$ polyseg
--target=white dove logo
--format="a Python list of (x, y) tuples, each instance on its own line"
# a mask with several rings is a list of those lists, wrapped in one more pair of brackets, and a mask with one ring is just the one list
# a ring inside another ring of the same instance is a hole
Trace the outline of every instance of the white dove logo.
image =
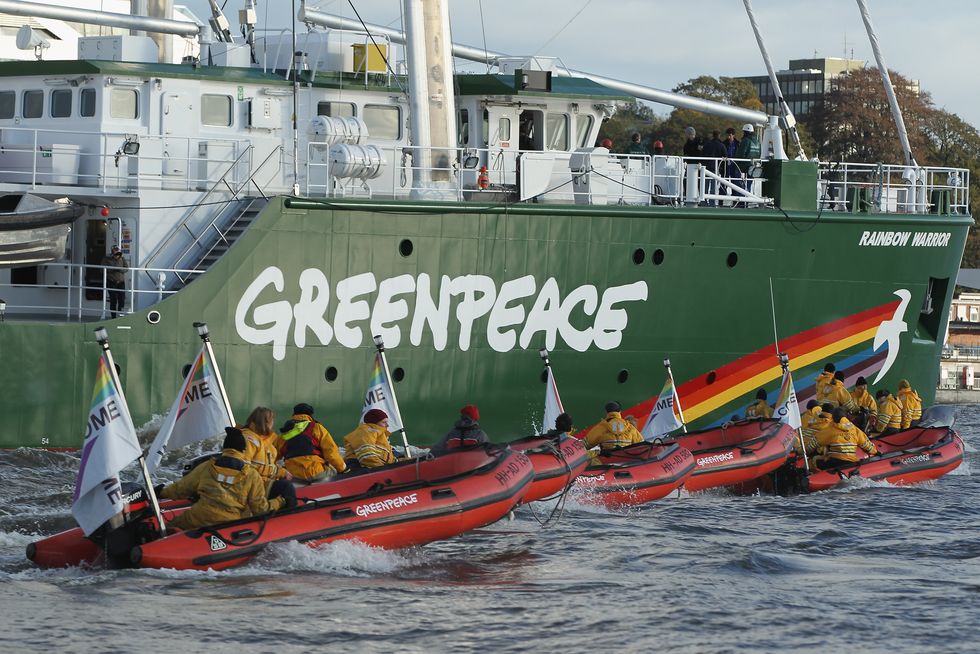
[(883, 344), (887, 343), (887, 354), (883, 366), (872, 383), (874, 386), (886, 374), (896, 360), (899, 353), (901, 334), (908, 331), (908, 327), (904, 319), (904, 315), (911, 298), (910, 292), (905, 289), (900, 289), (894, 292), (901, 300), (891, 319), (881, 322), (876, 332), (873, 345), (874, 352), (878, 350)]

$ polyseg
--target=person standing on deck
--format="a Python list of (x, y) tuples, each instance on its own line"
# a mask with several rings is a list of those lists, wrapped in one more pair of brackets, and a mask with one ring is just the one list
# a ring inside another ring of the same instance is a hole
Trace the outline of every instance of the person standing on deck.
[(633, 155), (647, 155), (648, 153), (646, 148), (642, 145), (640, 133), (634, 132), (631, 137), (631, 142), (627, 149), (626, 154)]
[[(697, 137), (696, 131), (693, 126), (688, 126), (685, 130), (685, 134), (686, 140), (683, 149), (683, 157), (703, 157), (703, 142), (701, 138)], [(691, 163), (698, 163), (696, 162), (688, 162)]]
[(915, 424), (921, 419), (922, 413), (922, 401), (917, 392), (911, 388), (910, 384), (907, 380), (901, 379), (898, 385), (898, 400), (902, 408), (902, 414), (901, 429), (907, 429)]
[[(702, 162), (709, 172), (719, 175), (725, 175), (725, 164), (723, 160), (727, 157), (726, 147), (719, 137), (720, 133), (717, 129), (712, 132), (712, 138), (705, 143), (703, 147), (703, 156), (714, 160)], [(715, 179), (709, 177), (706, 181), (705, 185), (706, 193), (714, 195), (717, 189), (717, 184)], [(708, 200), (708, 206), (717, 206), (717, 200)]]
[(126, 271), (129, 265), (118, 246), (112, 246), (110, 254), (104, 257), (102, 261), (102, 266), (106, 267), (106, 285), (109, 303), (110, 318), (117, 318), (122, 316), (125, 303), (125, 283)]

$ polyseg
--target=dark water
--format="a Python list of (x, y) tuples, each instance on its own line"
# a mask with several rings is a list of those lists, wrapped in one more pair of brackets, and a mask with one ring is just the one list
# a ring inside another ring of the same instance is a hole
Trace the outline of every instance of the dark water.
[[(78, 459), (72, 455), (22, 451), (0, 453), (0, 651), (373, 652), (593, 651), (760, 652), (980, 652), (980, 485), (969, 470), (980, 467), (980, 457), (970, 443), (980, 443), (980, 407), (957, 407), (957, 427), (967, 444), (967, 459), (957, 471), (936, 482), (902, 488), (864, 482), (838, 490), (798, 498), (732, 497), (716, 492), (675, 497), (619, 514), (570, 501), (558, 525), (543, 530), (527, 508), (518, 509), (515, 518), (452, 540), (409, 551), (385, 552), (346, 542), (312, 549), (295, 543), (274, 547), (249, 566), (225, 572), (38, 570), (23, 558), (24, 547), (37, 536), (72, 526), (69, 504)], [(536, 505), (536, 513), (543, 517), (550, 507)]]

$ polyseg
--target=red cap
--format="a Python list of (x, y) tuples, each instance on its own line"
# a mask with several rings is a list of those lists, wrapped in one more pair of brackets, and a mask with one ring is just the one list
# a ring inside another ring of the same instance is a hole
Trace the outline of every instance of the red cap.
[(606, 138), (601, 141), (600, 146), (609, 149), (613, 147), (613, 143), (611, 139), (607, 138)]
[(659, 140), (658, 140), (654, 142), (653, 146), (656, 148), (663, 148), (664, 146), (663, 142)]
[(465, 406), (460, 410), (460, 414), (469, 418), (474, 421), (479, 421), (480, 416), (477, 406), (471, 404)]
[(383, 410), (375, 408), (368, 411), (365, 415), (363, 421), (369, 424), (379, 424), (383, 420), (387, 419), (388, 415)]

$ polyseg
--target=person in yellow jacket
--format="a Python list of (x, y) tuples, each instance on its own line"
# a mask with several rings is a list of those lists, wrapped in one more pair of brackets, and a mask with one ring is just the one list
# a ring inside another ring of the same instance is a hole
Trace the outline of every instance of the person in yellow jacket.
[(830, 403), (834, 406), (841, 406), (848, 412), (852, 413), (856, 412), (858, 408), (851, 395), (847, 390), (844, 384), (844, 373), (841, 371), (837, 371), (830, 382), (823, 386), (822, 392), (817, 399), (822, 403)]
[(374, 408), (365, 413), (362, 424), (344, 437), (345, 461), (348, 466), (354, 469), (361, 467), (368, 468), (375, 468), (390, 464), (396, 461), (389, 439), (390, 433), (388, 429), (388, 416), (383, 410)]
[(917, 392), (911, 388), (908, 380), (902, 379), (898, 385), (898, 394), (897, 398), (902, 408), (902, 418), (901, 429), (907, 429), (920, 420), (922, 415), (922, 401)]
[(309, 483), (328, 479), (339, 473), (346, 472), (346, 465), (333, 438), (325, 426), (313, 417), (314, 411), (313, 407), (306, 403), (299, 403), (293, 409), (293, 415), (283, 426), (280, 435), (279, 451), (283, 458), (285, 469), (292, 474), (294, 478)]
[(825, 364), (823, 372), (816, 377), (815, 382), (815, 393), (817, 398), (822, 397), (822, 392), (825, 386), (830, 383), (833, 379), (836, 369), (834, 363)]
[(240, 428), (246, 440), (245, 460), (254, 466), (256, 470), (269, 487), (273, 481), (283, 478), (291, 479), (293, 475), (276, 463), (279, 459), (278, 435), (274, 428), (274, 414), (271, 409), (259, 406), (254, 409)]
[(273, 490), (274, 499), (267, 499), (266, 485), (256, 470), (244, 460), (246, 441), (241, 429), (226, 427), (226, 434), (221, 455), (196, 467), (182, 479), (158, 489), (158, 496), (165, 499), (197, 499), (191, 507), (169, 522), (168, 526), (177, 529), (191, 529), (266, 513), (286, 507), (291, 508), (296, 505), (296, 497), (291, 485), (286, 481), (277, 482), (281, 485)]
[(832, 422), (816, 434), (819, 456), (815, 458), (814, 463), (817, 468), (823, 470), (858, 461), (857, 450), (859, 447), (871, 456), (877, 455), (878, 451), (864, 432), (855, 426), (846, 418), (844, 408), (836, 407), (832, 415)]
[(812, 399), (807, 403), (806, 410), (801, 416), (801, 439), (798, 440), (793, 449), (798, 453), (802, 453), (800, 446), (800, 441), (808, 454), (815, 452), (817, 448), (816, 438), (815, 437), (820, 428), (825, 427), (829, 422), (829, 415), (825, 424), (818, 424), (823, 410), (822, 406), (815, 400)]
[(855, 424), (868, 433), (873, 426), (877, 416), (878, 409), (876, 400), (868, 390), (866, 377), (859, 376), (856, 382), (855, 387), (850, 393), (852, 398), (857, 406), (857, 410), (861, 413), (860, 420), (856, 420)]
[(756, 396), (756, 401), (747, 407), (745, 414), (745, 419), (771, 419), (774, 411), (767, 401), (767, 392), (763, 389), (758, 389)]
[[(605, 404), (606, 417), (591, 429), (584, 440), (586, 447), (590, 449), (598, 446), (602, 453), (619, 447), (623, 447), (644, 441), (641, 433), (621, 415), (621, 405), (614, 400)], [(590, 455), (594, 460), (598, 453), (591, 451)]]
[(898, 400), (886, 389), (881, 389), (876, 393), (878, 409), (877, 418), (873, 435), (876, 436), (885, 436), (902, 430), (902, 407)]

